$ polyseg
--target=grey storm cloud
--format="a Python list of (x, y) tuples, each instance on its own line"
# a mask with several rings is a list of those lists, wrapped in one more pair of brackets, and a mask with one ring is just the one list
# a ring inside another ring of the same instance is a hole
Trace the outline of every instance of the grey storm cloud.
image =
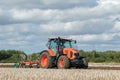
[(68, 8), (81, 7), (93, 7), (97, 5), (97, 4), (96, 0), (92, 1), (94, 0), (68, 0), (70, 1), (66, 0), (62, 1), (58, 0), (18, 0), (20, 1), (14, 0), (1, 0), (0, 3), (0, 7), (3, 8), (7, 9), (15, 7), (16, 8), (29, 8), (27, 9), (31, 8), (35, 8), (46, 9), (64, 9)]
[(118, 47), (120, 47), (120, 40), (119, 42), (120, 36), (120, 4), (119, 0), (68, 0), (61, 1), (59, 0), (18, 0), (20, 1), (14, 0), (0, 0), (0, 49), (16, 49), (23, 50), (28, 53), (36, 52), (42, 50), (40, 49), (46, 48), (42, 46), (46, 44), (48, 38), (51, 37), (61, 36), (64, 37), (76, 39), (79, 43), (78, 44), (79, 48), (87, 50), (91, 50), (94, 45), (96, 46), (95, 50), (120, 50)]

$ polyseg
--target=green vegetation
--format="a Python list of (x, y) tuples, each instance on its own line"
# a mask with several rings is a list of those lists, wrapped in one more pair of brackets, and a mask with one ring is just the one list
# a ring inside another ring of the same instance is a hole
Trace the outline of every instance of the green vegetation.
[(80, 55), (87, 57), (87, 60), (88, 58), (89, 62), (102, 63), (113, 63), (111, 62), (116, 63), (120, 63), (120, 52), (115, 51), (111, 51), (99, 52), (95, 51), (95, 50), (87, 52), (87, 51), (80, 50)]
[(28, 55), (32, 58), (29, 60), (33, 60), (31, 61), (38, 59), (39, 59), (40, 53), (42, 52), (37, 52), (39, 53), (33, 53), (30, 55)]
[[(86, 51), (80, 50), (80, 55), (83, 56), (88, 57), (86, 58), (90, 61), (88, 62), (102, 63), (113, 63), (111, 62), (116, 63), (120, 63), (120, 52), (115, 51), (111, 51), (99, 52), (94, 50), (92, 51)], [(14, 50), (0, 50), (0, 63), (10, 63), (19, 62), (20, 60), (20, 54), (26, 54), (22, 51)], [(40, 51), (39, 53), (34, 53), (30, 55), (27, 55), (31, 57), (31, 61), (32, 60), (38, 59), (39, 54), (40, 55)]]
[[(88, 62), (102, 63), (113, 63), (111, 62), (116, 63), (120, 63), (120, 52), (114, 51), (110, 51), (100, 52), (94, 51), (96, 50), (90, 51), (86, 51), (80, 50), (80, 55), (83, 56), (88, 57), (86, 58), (90, 61)], [(39, 53), (35, 53), (31, 54), (32, 60), (33, 60), (37, 59), (40, 54), (40, 51)]]
[(0, 63), (13, 63), (21, 61), (20, 60), (20, 54), (26, 54), (22, 51), (14, 50), (0, 50)]

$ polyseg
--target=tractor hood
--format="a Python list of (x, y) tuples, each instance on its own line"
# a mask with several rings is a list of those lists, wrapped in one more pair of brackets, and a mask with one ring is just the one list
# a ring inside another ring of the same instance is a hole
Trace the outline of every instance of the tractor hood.
[(63, 54), (67, 55), (67, 57), (71, 60), (72, 60), (76, 57), (74, 56), (77, 55), (79, 56), (79, 51), (72, 48), (64, 48), (63, 50)]

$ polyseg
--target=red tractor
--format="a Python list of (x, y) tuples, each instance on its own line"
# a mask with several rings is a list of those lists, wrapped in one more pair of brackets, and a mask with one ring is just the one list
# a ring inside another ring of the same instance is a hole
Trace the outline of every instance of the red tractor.
[(39, 66), (42, 68), (47, 68), (45, 69), (50, 68), (56, 67), (60, 69), (66, 69), (71, 67), (82, 68), (86, 68), (84, 69), (88, 68), (88, 62), (86, 58), (82, 56), (80, 56), (79, 52), (80, 51), (76, 49), (76, 40), (68, 39), (64, 39), (59, 37), (57, 38), (49, 38), (48, 45), (47, 43), (48, 49), (43, 51), (42, 51), (40, 56), (39, 59)]

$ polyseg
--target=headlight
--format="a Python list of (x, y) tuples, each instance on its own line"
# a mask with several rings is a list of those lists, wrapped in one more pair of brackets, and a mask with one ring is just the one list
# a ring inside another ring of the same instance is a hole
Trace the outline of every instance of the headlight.
[(79, 53), (74, 53), (74, 56), (77, 57), (79, 56)]

